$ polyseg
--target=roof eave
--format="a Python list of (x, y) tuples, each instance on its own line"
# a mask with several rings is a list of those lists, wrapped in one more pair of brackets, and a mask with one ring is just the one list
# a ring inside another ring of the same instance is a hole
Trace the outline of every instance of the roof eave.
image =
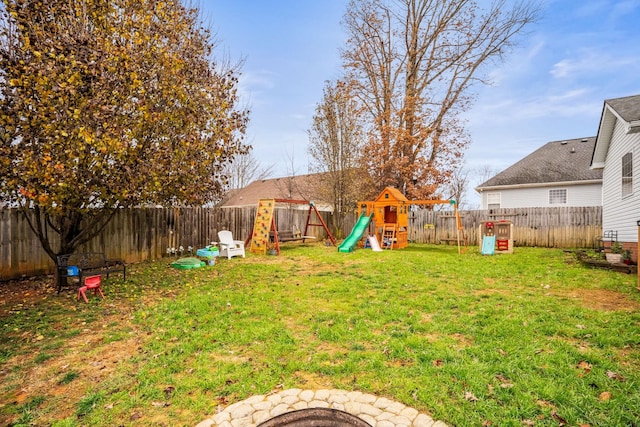
[(612, 136), (614, 127), (618, 117), (617, 113), (605, 102), (602, 113), (598, 131), (595, 142), (593, 152), (591, 163), (592, 168), (597, 164), (602, 164), (605, 162)]
[(592, 179), (590, 180), (581, 180), (567, 181), (551, 182), (533, 183), (517, 184), (501, 185), (491, 186), (477, 187), (474, 189), (478, 192), (482, 192), (488, 190), (503, 190), (512, 189), (535, 188), (565, 186), (585, 185), (598, 184), (602, 184), (602, 179)]
[(635, 120), (637, 121), (633, 121), (629, 122), (628, 133), (640, 133), (640, 120)]

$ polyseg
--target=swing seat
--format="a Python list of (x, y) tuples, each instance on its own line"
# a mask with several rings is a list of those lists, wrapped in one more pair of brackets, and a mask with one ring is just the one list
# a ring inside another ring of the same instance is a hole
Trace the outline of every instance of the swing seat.
[[(281, 231), (283, 232), (278, 232), (278, 240), (281, 242), (297, 241), (311, 239), (316, 239), (316, 237), (314, 236), (304, 236), (302, 235), (298, 232), (297, 234), (291, 231)], [(273, 241), (273, 237), (272, 235), (272, 239)]]
[[(282, 242), (297, 241), (311, 239), (316, 239), (316, 236), (309, 236), (303, 235), (297, 225), (295, 225), (291, 231), (285, 230), (287, 231), (278, 231), (277, 236), (278, 234), (278, 241)], [(270, 238), (273, 243), (275, 238), (273, 231), (271, 231)]]

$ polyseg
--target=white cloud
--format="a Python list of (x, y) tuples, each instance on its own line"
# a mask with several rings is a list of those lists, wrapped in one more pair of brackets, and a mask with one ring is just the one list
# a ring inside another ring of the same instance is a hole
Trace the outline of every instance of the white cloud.
[(254, 87), (266, 89), (272, 89), (275, 85), (274, 81), (275, 79), (276, 73), (266, 70), (261, 70), (257, 71), (251, 71), (243, 73), (240, 79), (240, 84), (249, 87)]
[(276, 73), (266, 70), (260, 70), (258, 71), (248, 71), (242, 72), (238, 82), (238, 88), (241, 98), (254, 105), (267, 103), (267, 101), (262, 95), (275, 87)]
[(526, 126), (532, 123), (547, 120), (557, 120), (561, 118), (572, 120), (583, 120), (590, 117), (596, 120), (602, 108), (601, 100), (590, 87), (582, 87), (560, 92), (549, 91), (543, 94), (527, 95), (523, 93), (516, 93), (520, 97), (507, 96), (500, 92), (494, 99), (484, 99), (482, 103), (476, 105), (465, 116), (469, 121), (470, 126), (476, 130), (493, 128), (497, 129), (507, 126), (515, 126), (519, 123)]
[(547, 43), (543, 40), (539, 40), (531, 46), (530, 47), (526, 52), (526, 56), (529, 61), (534, 60), (545, 47)]
[(571, 102), (580, 101), (579, 98), (584, 95), (586, 95), (590, 92), (586, 88), (577, 89), (568, 91), (557, 95), (550, 95), (548, 98), (548, 102), (552, 105), (562, 105), (566, 103)]
[(605, 52), (594, 49), (581, 49), (571, 58), (565, 58), (555, 63), (549, 72), (555, 79), (576, 78), (581, 76), (585, 76), (592, 79), (619, 71), (623, 67), (633, 66), (640, 67), (640, 60), (637, 56), (618, 52)]
[(514, 111), (513, 117), (519, 120), (525, 120), (529, 118), (560, 117), (582, 117), (600, 114), (600, 109), (599, 104), (594, 109), (594, 103), (589, 100), (590, 89), (582, 88), (568, 91), (564, 93), (554, 93), (532, 98), (523, 102), (519, 109)]
[(554, 64), (550, 72), (551, 75), (556, 78), (562, 78), (570, 75), (572, 70), (574, 69), (574, 65), (569, 59), (564, 59)]

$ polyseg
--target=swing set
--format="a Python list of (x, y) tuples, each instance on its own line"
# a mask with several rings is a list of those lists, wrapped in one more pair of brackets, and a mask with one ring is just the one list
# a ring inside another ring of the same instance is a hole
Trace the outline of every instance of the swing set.
[[(313, 201), (289, 199), (260, 199), (258, 205), (255, 221), (250, 234), (245, 243), (251, 242), (250, 252), (258, 254), (266, 254), (270, 244), (278, 255), (280, 255), (280, 242), (299, 241), (304, 242), (309, 239), (314, 239), (317, 237), (306, 235), (310, 227), (323, 227), (329, 239), (335, 247), (336, 241), (316, 207)], [(276, 203), (305, 205), (309, 206), (306, 222), (303, 234), (297, 227), (290, 231), (278, 232), (275, 216), (275, 207)], [(312, 213), (316, 215), (312, 223)]]

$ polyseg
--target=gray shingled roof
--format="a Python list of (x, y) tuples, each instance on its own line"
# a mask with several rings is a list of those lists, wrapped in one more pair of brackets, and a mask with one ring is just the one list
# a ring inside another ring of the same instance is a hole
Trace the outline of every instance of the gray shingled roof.
[(640, 95), (633, 96), (629, 96), (621, 98), (606, 100), (605, 102), (609, 105), (619, 114), (621, 118), (628, 122), (639, 121), (640, 119)]
[(624, 122), (622, 125), (626, 127), (626, 132), (631, 133), (640, 133), (640, 95), (635, 95), (626, 97), (607, 100), (604, 103), (603, 111), (601, 116), (595, 148), (592, 154), (591, 167), (594, 169), (602, 170), (606, 159), (613, 135), (616, 124), (620, 118)]
[(590, 170), (591, 159), (596, 137), (584, 138), (549, 142), (540, 148), (477, 187), (479, 189), (487, 187), (533, 184), (553, 183), (592, 180), (602, 180), (602, 170)]

